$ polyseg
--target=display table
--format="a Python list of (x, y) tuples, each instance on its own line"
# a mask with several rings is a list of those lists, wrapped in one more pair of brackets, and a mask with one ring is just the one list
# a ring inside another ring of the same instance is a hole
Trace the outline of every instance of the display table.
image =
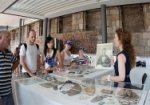
[[(70, 77), (71, 76), (67, 77), (66, 75), (67, 75), (65, 71), (61, 72), (53, 73), (50, 75), (54, 75), (58, 77), (60, 76), (61, 78), (62, 76), (65, 77), (66, 81), (68, 79), (72, 80), (71, 79), (79, 83), (80, 82), (85, 79), (88, 78), (95, 78), (99, 77), (98, 78), (102, 76), (103, 75), (109, 74), (113, 72), (113, 70), (111, 69), (105, 69), (107, 70), (101, 69), (103, 70), (93, 70), (95, 71), (87, 74), (86, 74), (82, 77), (78, 76), (74, 76)], [(16, 82), (22, 79), (23, 79), (25, 78), (17, 77), (14, 76), (13, 81), (12, 85), (13, 83), (13, 87), (14, 93), (13, 91), (14, 95), (15, 102), (17, 105), (21, 105), (19, 101), (20, 99), (18, 95), (18, 93), (22, 96), (26, 97), (30, 97), (31, 96), (22, 95), (26, 93), (27, 92), (23, 93), (22, 92), (22, 91), (28, 89), (30, 86), (32, 89), (33, 85), (29, 86), (28, 85), (24, 85), (20, 82)], [(21, 88), (27, 88), (25, 89), (21, 90), (23, 89)], [(41, 92), (40, 94), (42, 94)]]
[[(118, 102), (120, 101), (117, 94), (118, 88), (113, 88), (110, 86), (106, 86), (103, 84), (99, 85), (95, 85), (95, 91), (93, 95), (85, 95), (85, 94), (82, 90), (80, 93), (73, 96), (68, 96), (70, 95), (61, 93), (59, 89), (57, 90), (52, 89), (54, 88), (47, 88), (42, 86), (41, 84), (48, 83), (48, 81), (40, 79), (41, 78), (35, 77), (31, 77), (33, 78), (23, 79), (19, 79), (15, 81), (15, 82), (17, 105), (99, 105), (100, 102), (94, 103), (91, 103), (91, 100), (95, 97), (99, 95), (100, 96), (105, 96), (105, 99), (102, 101), (101, 102), (108, 102), (111, 104), (106, 103), (101, 105), (123, 105)], [(131, 91), (136, 92), (134, 93), (138, 94), (138, 104), (133, 104), (136, 105), (143, 105), (145, 101), (147, 93), (146, 91), (134, 90)], [(111, 89), (114, 91), (113, 94), (107, 94), (103, 95), (101, 92), (101, 89)], [(108, 100), (114, 101), (111, 103)], [(82, 85), (81, 83), (80, 85)], [(83, 87), (82, 88), (83, 90)]]

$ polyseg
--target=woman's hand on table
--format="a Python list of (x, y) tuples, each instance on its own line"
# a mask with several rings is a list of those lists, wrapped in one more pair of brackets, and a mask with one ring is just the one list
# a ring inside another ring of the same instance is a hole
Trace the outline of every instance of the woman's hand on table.
[(101, 77), (101, 80), (107, 80), (108, 75), (104, 75), (106, 76)]
[(107, 76), (103, 76), (101, 79), (101, 80), (110, 81), (111, 81), (111, 75), (105, 75)]

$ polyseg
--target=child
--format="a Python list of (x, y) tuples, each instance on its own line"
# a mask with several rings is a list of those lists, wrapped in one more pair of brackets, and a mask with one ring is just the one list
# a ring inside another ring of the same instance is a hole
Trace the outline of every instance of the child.
[(74, 57), (73, 63), (74, 62), (78, 65), (88, 65), (90, 62), (89, 57), (85, 54), (86, 50), (85, 48), (81, 47), (79, 50), (79, 57), (78, 55), (75, 59)]

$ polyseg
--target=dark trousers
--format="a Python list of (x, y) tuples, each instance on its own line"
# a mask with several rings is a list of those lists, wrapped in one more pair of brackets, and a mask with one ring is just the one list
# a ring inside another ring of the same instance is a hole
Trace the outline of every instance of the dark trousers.
[(15, 105), (14, 102), (12, 93), (10, 93), (10, 94), (5, 96), (1, 96), (0, 101), (0, 105)]

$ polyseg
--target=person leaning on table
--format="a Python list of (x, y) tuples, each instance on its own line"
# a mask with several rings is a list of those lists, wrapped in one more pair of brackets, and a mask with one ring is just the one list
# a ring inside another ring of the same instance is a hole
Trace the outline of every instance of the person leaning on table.
[(72, 59), (70, 48), (71, 50), (71, 48), (73, 44), (74, 43), (70, 40), (66, 40), (65, 43), (64, 48), (61, 52), (61, 56), (62, 60), (64, 66), (71, 66), (71, 62), (73, 58)]
[(136, 62), (135, 51), (131, 43), (131, 35), (128, 31), (121, 29), (117, 29), (114, 37), (114, 42), (115, 46), (119, 49), (120, 52), (116, 55), (116, 62), (114, 63), (115, 75), (113, 76), (109, 75), (102, 77), (102, 80), (105, 80), (117, 82), (129, 82), (130, 84), (130, 76), (129, 78), (131, 68), (133, 68), (134, 67)]
[(15, 70), (19, 63), (19, 62), (16, 58), (14, 53), (14, 56), (8, 48), (10, 45), (11, 37), (10, 32), (6, 31), (0, 31), (0, 105), (14, 105), (14, 102), (12, 94), (12, 90), (11, 81), (12, 75), (12, 71)]
[(48, 72), (52, 73), (53, 71), (54, 69), (55, 71), (56, 66), (58, 68), (62, 68), (62, 62), (61, 58), (60, 51), (54, 48), (54, 39), (51, 37), (46, 37), (45, 43), (44, 46), (44, 51), (41, 58), (42, 65), (41, 68), (44, 73), (50, 73)]

